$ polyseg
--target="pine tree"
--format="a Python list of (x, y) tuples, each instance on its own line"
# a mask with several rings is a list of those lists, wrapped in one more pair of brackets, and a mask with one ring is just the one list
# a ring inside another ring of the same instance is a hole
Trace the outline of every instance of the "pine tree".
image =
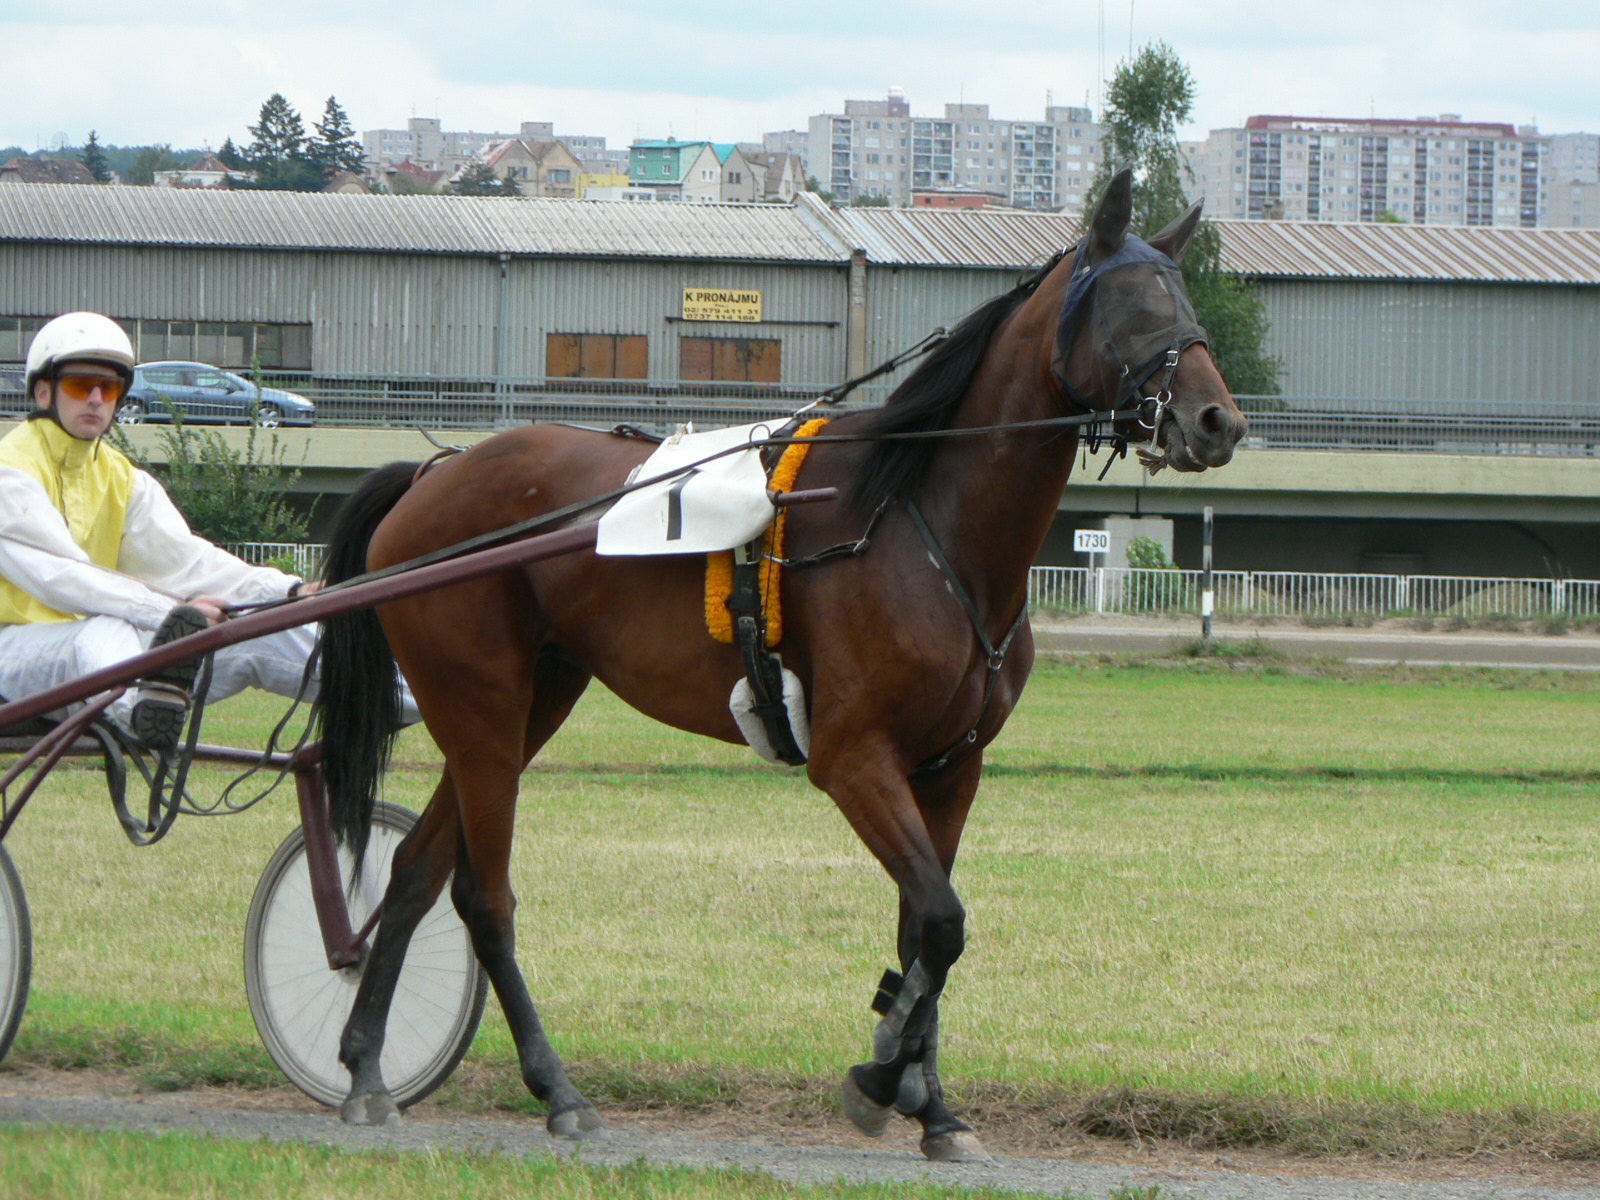
[(80, 155), (81, 161), (94, 177), (97, 183), (109, 183), (113, 177), (106, 155), (98, 140), (96, 131), (91, 130)]
[(244, 170), (247, 166), (244, 156), (239, 151), (229, 135), (217, 152), (217, 157), (227, 167), (233, 170)]
[(326, 182), (326, 173), (308, 154), (308, 144), (301, 116), (280, 93), (275, 93), (262, 105), (257, 124), (248, 128), (254, 139), (245, 153), (246, 160), (256, 175), (254, 186), (262, 189), (319, 191)]
[(308, 150), (309, 157), (329, 176), (341, 171), (359, 175), (365, 171), (365, 152), (346, 114), (334, 96), (329, 96), (322, 120), (315, 125), (316, 137), (311, 140)]
[(459, 195), (498, 196), (518, 196), (522, 194), (517, 182), (509, 178), (500, 179), (487, 164), (479, 162), (468, 167), (447, 187), (451, 193)]
[[(1132, 60), (1121, 63), (1108, 85), (1104, 114), (1104, 155), (1085, 207), (1091, 213), (1113, 174), (1124, 165), (1135, 168), (1133, 230), (1142, 236), (1151, 236), (1187, 209), (1193, 176), (1179, 146), (1178, 129), (1190, 116), (1195, 94), (1193, 75), (1171, 47), (1159, 41), (1144, 46)], [(1225, 380), (1236, 394), (1254, 398), (1245, 405), (1260, 410), (1280, 407), (1281, 361), (1265, 353), (1268, 323), (1264, 303), (1254, 281), (1222, 270), (1220, 234), (1213, 223), (1203, 220), (1182, 263), (1186, 283), (1199, 320), (1210, 336), (1210, 350)]]

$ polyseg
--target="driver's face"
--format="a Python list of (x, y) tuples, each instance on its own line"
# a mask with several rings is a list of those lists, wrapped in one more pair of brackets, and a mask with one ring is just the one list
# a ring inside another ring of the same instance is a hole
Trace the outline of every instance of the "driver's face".
[(73, 437), (92, 441), (102, 435), (112, 423), (123, 386), (122, 377), (113, 369), (96, 362), (64, 363), (56, 381), (40, 380), (35, 386), (36, 405), (42, 409), (49, 409), (53, 395), (61, 425)]

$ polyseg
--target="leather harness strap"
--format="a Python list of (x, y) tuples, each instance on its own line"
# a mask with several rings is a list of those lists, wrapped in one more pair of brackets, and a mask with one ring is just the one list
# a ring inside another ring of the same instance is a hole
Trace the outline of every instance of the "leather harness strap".
[(977, 717), (967, 733), (941, 754), (924, 761), (910, 772), (912, 778), (935, 773), (943, 769), (956, 754), (975, 743), (991, 702), (996, 684), (1010, 646), (1027, 619), (1027, 606), (1025, 602), (998, 646), (991, 642), (975, 603), (959, 580), (914, 501), (907, 499), (906, 509), (928, 548), (932, 559), (949, 584), (952, 592), (967, 614), (987, 660), (984, 691)]

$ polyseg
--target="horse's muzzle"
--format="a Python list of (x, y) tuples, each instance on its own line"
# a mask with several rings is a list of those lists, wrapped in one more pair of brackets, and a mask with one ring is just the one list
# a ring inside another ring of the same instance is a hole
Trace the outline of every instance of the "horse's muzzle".
[(1180, 472), (1196, 472), (1225, 465), (1231, 460), (1236, 444), (1246, 433), (1247, 423), (1242, 413), (1234, 405), (1214, 402), (1205, 405), (1192, 415), (1175, 406), (1159, 434), (1167, 465)]

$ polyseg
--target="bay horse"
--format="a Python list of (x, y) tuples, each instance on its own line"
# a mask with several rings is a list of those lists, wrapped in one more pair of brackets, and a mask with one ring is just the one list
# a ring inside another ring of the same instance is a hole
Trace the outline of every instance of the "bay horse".
[[(949, 879), (989, 744), (1017, 702), (1034, 659), (1025, 613), (1029, 570), (1053, 521), (1079, 445), (1079, 427), (1047, 424), (912, 441), (894, 435), (1012, 425), (1134, 404), (1146, 420), (1122, 418), (1127, 436), (1154, 435), (1150, 453), (1181, 472), (1225, 465), (1246, 425), (1192, 317), (1176, 266), (1198, 225), (1199, 204), (1146, 243), (1129, 234), (1132, 178), (1125, 170), (1112, 181), (1078, 244), (967, 316), (878, 409), (841, 416), (823, 432), (868, 440), (814, 443), (795, 487), (840, 487), (842, 499), (788, 510), (787, 557), (803, 556), (872, 531), (867, 551), (783, 574), (781, 659), (805, 687), (811, 733), (808, 779), (826, 792), (899, 889), (898, 964), (880, 986), (871, 1060), (849, 1069), (843, 1087), (845, 1113), (866, 1133), (882, 1134), (896, 1111), (921, 1123), (923, 1154), (936, 1161), (986, 1159), (978, 1136), (947, 1107), (937, 1071), (938, 998), (964, 944), (964, 909)], [(398, 1114), (378, 1067), (390, 1001), (412, 930), (454, 872), (451, 896), (505, 1012), (526, 1086), (548, 1106), (551, 1134), (579, 1138), (604, 1127), (553, 1051), (515, 958), (510, 854), (520, 774), (568, 715), (593, 677), (643, 713), (682, 730), (740, 743), (727, 697), (745, 670), (740, 651), (707, 634), (702, 556), (603, 557), (587, 550), (412, 597), (328, 623), (319, 706), (333, 819), (343, 841), (360, 848), (394, 727), (392, 672), (399, 664), (446, 765), (418, 825), (396, 851), (380, 925), (340, 1047), (353, 1084), (341, 1112), (350, 1123), (383, 1123)], [(649, 453), (648, 444), (596, 430), (542, 424), (502, 432), (418, 475), (414, 463), (379, 469), (347, 503), (330, 543), (329, 582), (386, 567), (619, 487)], [(1117, 345), (1154, 345), (1155, 367), (1118, 356)], [(1127, 264), (1094, 282), (1096, 267)], [(1158, 396), (1147, 381), (1165, 365)]]

